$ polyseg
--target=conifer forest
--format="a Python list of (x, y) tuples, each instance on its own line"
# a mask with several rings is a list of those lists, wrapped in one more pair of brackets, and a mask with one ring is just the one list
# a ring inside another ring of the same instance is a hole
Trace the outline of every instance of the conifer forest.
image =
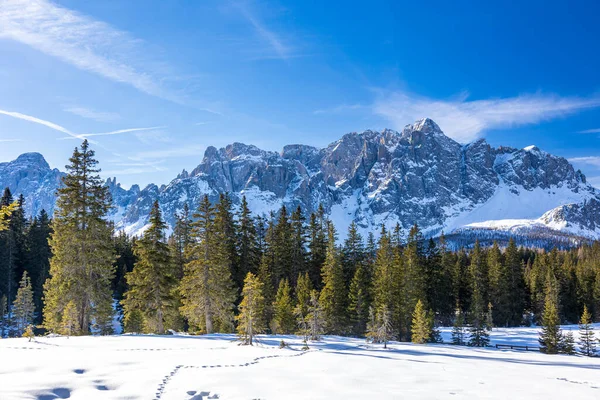
[[(334, 224), (325, 218), (323, 209), (308, 215), (301, 209), (282, 209), (269, 215), (255, 215), (244, 200), (234, 205), (226, 192), (213, 204), (207, 196), (198, 204), (188, 204), (176, 217), (176, 226), (168, 227), (157, 201), (152, 205), (148, 225), (141, 237), (132, 237), (117, 231), (107, 217), (111, 204), (109, 193), (99, 175), (99, 164), (87, 140), (71, 154), (54, 216), (42, 211), (34, 218), (26, 218), (23, 197), (14, 198), (7, 188), (1, 199), (3, 213), (0, 240), (0, 333), (5, 337), (41, 335), (51, 333), (65, 335), (105, 335), (120, 332), (166, 334), (173, 331), (200, 334), (237, 332), (242, 343), (252, 344), (257, 334), (298, 334), (307, 341), (326, 335), (363, 337), (372, 342), (386, 344), (390, 340), (424, 343), (442, 341), (438, 327), (452, 325), (452, 343), (481, 347), (489, 344), (489, 331), (496, 327), (543, 326), (539, 341), (543, 353), (573, 353), (578, 349), (586, 355), (594, 355), (597, 342), (590, 324), (600, 320), (600, 242), (566, 250), (517, 247), (512, 239), (503, 249), (496, 242), (490, 247), (449, 248), (443, 236), (425, 239), (416, 224), (406, 231), (399, 226), (362, 236), (354, 222), (341, 242)], [(583, 343), (575, 344), (572, 335), (561, 333), (559, 324), (581, 324)]]

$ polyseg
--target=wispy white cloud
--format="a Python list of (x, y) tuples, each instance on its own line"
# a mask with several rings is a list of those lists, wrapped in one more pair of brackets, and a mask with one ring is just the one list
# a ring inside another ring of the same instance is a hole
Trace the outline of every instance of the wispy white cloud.
[(535, 94), (521, 95), (516, 97), (482, 100), (468, 100), (468, 94), (462, 94), (456, 98), (444, 100), (434, 99), (405, 92), (381, 92), (372, 107), (374, 113), (385, 118), (396, 129), (400, 129), (407, 124), (424, 117), (428, 117), (436, 121), (442, 130), (449, 136), (460, 142), (469, 142), (479, 137), (486, 131), (491, 129), (502, 128), (538, 123), (556, 118), (570, 115), (586, 109), (600, 107), (600, 97), (562, 97), (550, 94)]
[(2, 110), (0, 110), (0, 114), (23, 120), (42, 125), (54, 130), (61, 132), (68, 135), (73, 138), (79, 138), (77, 134), (72, 132), (69, 130), (59, 125), (52, 122), (28, 115), (17, 112)]
[(14, 40), (23, 43), (49, 55), (56, 57), (80, 69), (94, 73), (114, 81), (128, 84), (142, 92), (182, 104), (183, 99), (161, 86), (161, 82), (169, 80), (170, 70), (166, 63), (148, 59), (150, 51), (146, 51), (144, 42), (133, 37), (128, 33), (69, 9), (57, 5), (47, 0), (2, 0), (0, 7), (0, 37)]
[(165, 126), (156, 126), (154, 127), (148, 127), (132, 128), (116, 130), (107, 132), (95, 133), (87, 133), (78, 135), (79, 138), (84, 138), (100, 136), (109, 136), (127, 133), (144, 131), (148, 131), (165, 128)]
[(577, 133), (587, 134), (590, 133), (600, 133), (600, 128), (595, 128), (597, 129), (589, 129), (576, 132)]
[(110, 122), (115, 121), (120, 119), (120, 115), (118, 113), (97, 111), (85, 107), (75, 106), (70, 106), (63, 109), (67, 112), (85, 118), (95, 120), (101, 122)]
[(261, 52), (253, 58), (267, 59), (272, 58), (276, 59), (287, 60), (301, 56), (297, 51), (297, 49), (285, 40), (280, 33), (278, 33), (274, 30), (269, 28), (266, 23), (262, 21), (255, 9), (249, 1), (242, 1), (233, 3), (240, 13), (249, 23), (253, 28), (260, 39), (270, 47), (270, 52)]
[(577, 163), (591, 165), (600, 168), (600, 156), (586, 156), (584, 157), (579, 157), (569, 158), (568, 161), (573, 163)]
[[(0, 114), (42, 125), (54, 130), (69, 135), (58, 139), (70, 139), (83, 140), (92, 137), (117, 135), (120, 134), (134, 132), (149, 131), (166, 128), (163, 126), (132, 128), (116, 130), (108, 132), (94, 133), (88, 133), (78, 134), (58, 124), (29, 115), (17, 112), (2, 110), (0, 110)], [(100, 144), (96, 141), (89, 139), (89, 142), (98, 145)], [(10, 141), (16, 141), (11, 139)]]

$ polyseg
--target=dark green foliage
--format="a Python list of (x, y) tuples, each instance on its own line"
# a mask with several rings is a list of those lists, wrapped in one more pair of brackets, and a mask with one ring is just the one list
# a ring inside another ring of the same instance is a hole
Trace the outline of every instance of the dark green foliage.
[(587, 307), (588, 306), (584, 306), (584, 310), (579, 323), (579, 347), (580, 353), (586, 356), (594, 356), (596, 352), (596, 340), (593, 328), (591, 324), (592, 319)]
[(294, 315), (294, 306), (291, 295), (291, 289), (287, 279), (283, 279), (279, 285), (273, 306), (273, 333), (280, 334), (291, 334), (295, 332), (296, 323)]
[[(111, 283), (114, 276), (114, 249), (112, 239), (112, 226), (106, 219), (111, 203), (110, 195), (99, 174), (98, 163), (94, 158), (94, 153), (85, 139), (80, 148), (76, 148), (67, 167), (68, 174), (63, 178), (63, 185), (58, 191), (57, 207), (52, 223), (53, 234), (50, 241), (53, 255), (50, 266), (50, 277), (44, 284), (44, 324), (47, 329), (56, 332), (68, 326), (68, 330), (82, 334), (88, 334), (92, 325), (100, 334), (111, 331), (112, 305)], [(62, 320), (67, 309), (69, 312), (68, 321)], [(72, 326), (76, 315), (77, 326)]]
[(122, 302), (124, 306), (126, 316), (135, 310), (139, 311), (143, 318), (145, 326), (145, 331), (153, 333), (164, 334), (167, 329), (176, 329), (178, 317), (178, 301), (176, 289), (178, 283), (177, 274), (177, 268), (172, 258), (170, 250), (165, 237), (166, 224), (163, 220), (158, 201), (155, 201), (151, 210), (149, 221), (150, 226), (144, 233), (143, 237), (135, 242), (134, 253), (137, 259), (133, 271), (126, 275), (128, 289)]
[(323, 310), (323, 317), (325, 324), (325, 332), (331, 334), (341, 334), (345, 333), (347, 321), (346, 320), (346, 307), (347, 291), (345, 285), (340, 253), (335, 243), (335, 229), (330, 222), (328, 232), (328, 242), (325, 262), (322, 268), (322, 277), (323, 287), (320, 294), (320, 304)]

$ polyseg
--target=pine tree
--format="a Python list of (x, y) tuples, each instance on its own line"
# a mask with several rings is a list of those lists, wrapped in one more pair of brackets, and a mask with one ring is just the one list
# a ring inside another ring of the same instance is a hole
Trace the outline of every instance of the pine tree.
[(306, 272), (298, 276), (295, 292), (296, 296), (296, 305), (294, 309), (294, 314), (296, 318), (297, 325), (299, 329), (297, 333), (305, 337), (305, 342), (310, 335), (309, 322), (309, 316), (311, 304), (312, 283), (308, 272)]
[(199, 329), (207, 333), (212, 333), (216, 330), (225, 331), (230, 331), (232, 327), (234, 302), (236, 294), (232, 284), (230, 269), (230, 265), (223, 250), (219, 235), (216, 231), (214, 220), (214, 210), (210, 203), (208, 196), (205, 196), (199, 206), (192, 229), (192, 243), (186, 251), (186, 256), (190, 261), (184, 266), (184, 274), (180, 286), (180, 291), (182, 298), (181, 314), (188, 319), (191, 326)]
[(307, 318), (308, 322), (308, 326), (310, 334), (310, 339), (314, 341), (320, 341), (321, 336), (324, 332), (324, 327), (323, 310), (320, 304), (319, 299), (319, 292), (313, 289), (311, 292)]
[(317, 212), (311, 214), (308, 226), (309, 273), (310, 274), (313, 286), (320, 289), (321, 285), (321, 274), (322, 266), (325, 260), (327, 245), (327, 237), (325, 212), (321, 204)]
[[(419, 300), (426, 301), (427, 297), (426, 276), (426, 260), (425, 253), (423, 249), (423, 237), (416, 223), (409, 232), (407, 243), (403, 253), (404, 273), (404, 279), (402, 291), (406, 294), (404, 306), (407, 322), (410, 321), (411, 310), (414, 310)], [(422, 304), (424, 308), (427, 305)]]
[(15, 323), (16, 335), (21, 336), (27, 327), (33, 323), (35, 308), (33, 296), (33, 292), (30, 279), (26, 271), (21, 280), (13, 306), (13, 318)]
[(596, 351), (596, 340), (593, 328), (591, 324), (592, 322), (591, 315), (588, 310), (587, 306), (584, 306), (583, 313), (579, 322), (579, 347), (580, 353), (586, 356), (594, 356)]
[(134, 308), (134, 309), (129, 310), (125, 313), (124, 324), (124, 331), (128, 333), (140, 333), (144, 332), (145, 328), (144, 318), (142, 314), (139, 310)]
[(274, 312), (273, 324), (274, 328), (274, 333), (279, 334), (291, 334), (294, 332), (296, 323), (294, 316), (294, 306), (292, 301), (290, 284), (287, 279), (283, 279), (280, 283), (273, 306)]
[(403, 300), (402, 294), (407, 295), (407, 291), (400, 291), (399, 288), (400, 281), (398, 260), (397, 256), (398, 252), (393, 249), (391, 245), (391, 239), (388, 233), (382, 228), (379, 244), (374, 263), (374, 269), (372, 289), (372, 306), (376, 315), (381, 310), (386, 309), (391, 313), (392, 325), (397, 332), (399, 331), (398, 326), (402, 317), (399, 302)]
[(254, 274), (257, 274), (261, 259), (257, 230), (253, 219), (245, 196), (243, 196), (238, 217), (238, 224), (239, 228), (238, 233), (239, 270), (245, 277), (249, 271)]
[[(342, 262), (344, 273), (345, 283), (349, 286), (356, 273), (357, 269), (364, 264), (365, 258), (365, 250), (362, 237), (358, 231), (358, 226), (353, 220), (348, 229), (347, 237), (342, 250)], [(365, 269), (364, 272), (368, 272)]]
[[(134, 249), (136, 238), (130, 238), (124, 231), (120, 231), (114, 238), (114, 248), (117, 256), (114, 264), (115, 268), (115, 275), (112, 283), (113, 297), (120, 302), (124, 298), (124, 294), (127, 289), (127, 284), (126, 277), (128, 273), (132, 272), (136, 261), (136, 257), (134, 253)], [(119, 302), (118, 307), (122, 308)]]
[(412, 316), (411, 335), (411, 342), (416, 343), (423, 344), (429, 341), (430, 336), (431, 332), (431, 327), (423, 304), (421, 300), (418, 300), (416, 305)]
[(9, 188), (5, 188), (0, 203), (0, 294), (7, 297), (7, 304), (11, 304), (14, 299), (17, 281), (15, 267), (15, 255), (14, 226), (12, 221), (19, 207), (18, 203), (14, 201), (12, 194)]
[(188, 204), (184, 202), (183, 212), (175, 214), (175, 225), (173, 229), (173, 232), (168, 242), (170, 247), (174, 263), (176, 267), (176, 279), (180, 280), (183, 276), (183, 271), (185, 263), (188, 261), (185, 256), (185, 250), (191, 243), (191, 238), (192, 222), (190, 216), (190, 212)]
[(524, 280), (523, 267), (519, 253), (513, 238), (511, 238), (505, 253), (505, 263), (503, 271), (504, 276), (503, 279), (505, 283), (505, 293), (507, 294), (506, 305), (507, 318), (506, 325), (511, 326), (519, 326), (521, 322), (525, 304), (524, 299), (525, 289)]
[(44, 324), (49, 331), (58, 331), (64, 327), (63, 320), (67, 305), (72, 301), (74, 305), (69, 311), (77, 311), (77, 323), (76, 332), (84, 334), (89, 333), (92, 323), (105, 325), (112, 317), (111, 281), (114, 274), (114, 252), (112, 238), (112, 227), (106, 219), (110, 206), (110, 196), (100, 177), (93, 151), (85, 139), (80, 149), (76, 148), (67, 167), (68, 174), (63, 178), (63, 185), (58, 191), (57, 206), (52, 224), (53, 231), (51, 240), (52, 256), (50, 268), (50, 277), (44, 285), (45, 291)]
[(384, 349), (387, 349), (387, 343), (394, 338), (392, 320), (392, 314), (385, 304), (379, 310), (375, 310), (371, 307), (369, 310), (370, 320), (367, 326), (367, 340), (373, 343), (384, 343)]
[(232, 209), (233, 205), (230, 197), (228, 193), (220, 193), (219, 200), (215, 207), (214, 230), (220, 261), (228, 266), (233, 283), (235, 288), (242, 288), (245, 277), (240, 271), (237, 250), (237, 228)]
[(262, 284), (258, 278), (249, 271), (244, 281), (244, 286), (242, 292), (242, 300), (239, 306), (239, 314), (236, 318), (238, 323), (237, 330), (242, 343), (248, 345), (253, 345), (254, 336), (265, 331), (264, 313), (264, 298), (262, 294)]
[(575, 353), (575, 341), (574, 337), (573, 332), (569, 330), (566, 334), (563, 335), (563, 339), (560, 344), (559, 351), (561, 353), (570, 355), (574, 355)]
[(135, 309), (142, 313), (146, 326), (146, 331), (160, 334), (164, 334), (166, 329), (173, 328), (178, 316), (177, 308), (178, 304), (176, 296), (177, 278), (176, 266), (172, 259), (169, 247), (166, 241), (165, 231), (167, 226), (163, 220), (158, 201), (155, 201), (149, 214), (149, 226), (140, 240), (136, 241), (134, 248), (134, 253), (137, 258), (133, 271), (127, 274), (126, 277), (129, 288), (122, 303), (126, 314)]
[(27, 258), (28, 270), (30, 274), (34, 296), (34, 300), (36, 311), (36, 322), (40, 324), (43, 320), (42, 309), (43, 311), (43, 287), (45, 282), (49, 276), (51, 252), (49, 241), (52, 231), (50, 227), (50, 220), (48, 215), (45, 210), (42, 210), (37, 217), (34, 218), (27, 235), (27, 245), (28, 251)]
[(328, 333), (335, 334), (343, 334), (346, 324), (346, 289), (344, 283), (344, 277), (339, 252), (335, 244), (335, 229), (330, 222), (328, 232), (328, 242), (325, 262), (322, 268), (323, 287), (320, 294), (320, 304), (323, 310), (323, 318), (325, 322), (325, 328)]
[(465, 339), (464, 320), (464, 316), (460, 308), (457, 308), (455, 312), (455, 319), (452, 331), (452, 344), (457, 345), (465, 345), (466, 343)]
[(308, 257), (306, 249), (307, 237), (305, 223), (305, 218), (299, 205), (291, 216), (291, 247), (289, 250), (291, 254), (291, 266), (290, 277), (293, 283), (298, 275), (308, 270), (307, 265), (307, 257)]
[(369, 310), (371, 303), (371, 286), (369, 277), (365, 266), (361, 262), (357, 268), (350, 284), (348, 299), (349, 300), (348, 313), (352, 326), (352, 330), (353, 334), (360, 336), (364, 334), (366, 329), (366, 325), (369, 319)]
[(76, 306), (75, 302), (72, 300), (66, 304), (62, 317), (61, 322), (60, 333), (67, 336), (72, 336), (80, 334), (79, 313)]
[(479, 313), (473, 315), (473, 318), (469, 332), (470, 334), (469, 340), (468, 342), (469, 346), (480, 347), (487, 347), (490, 341), (488, 332), (483, 314)]
[(273, 230), (272, 243), (273, 265), (272, 267), (273, 281), (276, 287), (278, 286), (280, 281), (285, 278), (291, 276), (292, 270), (292, 254), (291, 250), (293, 246), (292, 228), (287, 211), (286, 207), (283, 205), (279, 212), (276, 224), (274, 226)]
[(440, 331), (436, 324), (434, 311), (430, 309), (427, 313), (427, 316), (430, 334), (429, 337), (428, 342), (433, 343), (443, 343), (443, 339)]
[[(11, 214), (12, 214), (17, 207), (17, 203), (11, 202), (7, 204), (3, 201), (0, 204), (0, 231), (3, 231), (7, 229)], [(6, 188), (5, 191), (10, 189)]]
[(561, 344), (563, 340), (563, 336), (559, 325), (560, 323), (558, 311), (556, 290), (549, 275), (545, 305), (542, 316), (542, 329), (539, 335), (540, 351), (547, 354), (557, 354), (560, 350)]

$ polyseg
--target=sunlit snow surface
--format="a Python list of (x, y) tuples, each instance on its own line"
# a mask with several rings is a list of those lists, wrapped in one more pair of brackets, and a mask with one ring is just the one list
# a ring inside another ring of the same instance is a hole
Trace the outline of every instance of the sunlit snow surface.
[[(39, 338), (35, 343), (23, 339), (0, 339), (0, 399), (159, 399), (196, 400), (213, 398), (226, 399), (471, 399), (595, 399), (600, 398), (600, 359), (577, 356), (554, 356), (531, 352), (461, 347), (446, 345), (416, 345), (405, 343), (392, 343), (386, 351), (379, 345), (368, 345), (361, 339), (326, 337), (321, 342), (311, 343), (307, 352), (301, 350), (302, 344), (298, 337), (264, 336), (256, 347), (238, 346), (233, 335), (185, 336), (124, 336), (105, 337)], [(493, 342), (537, 346), (537, 330), (533, 328), (495, 329), (492, 335)], [(290, 344), (290, 348), (278, 349), (281, 338)], [(447, 329), (443, 333), (447, 340), (451, 331)]]

